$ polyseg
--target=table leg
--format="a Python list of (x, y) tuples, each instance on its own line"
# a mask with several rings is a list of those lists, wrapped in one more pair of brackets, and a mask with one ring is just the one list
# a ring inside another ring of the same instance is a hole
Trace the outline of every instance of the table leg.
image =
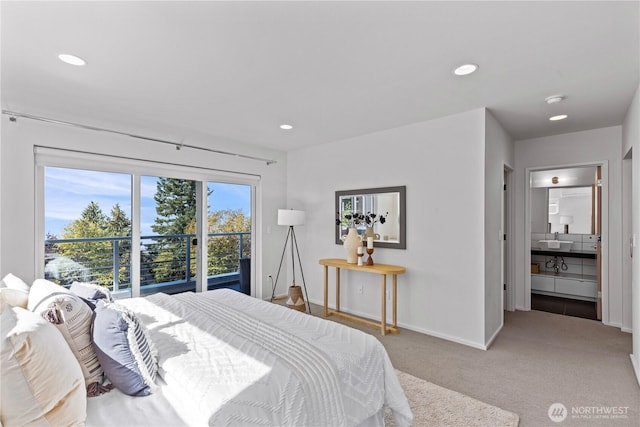
[(381, 334), (386, 336), (386, 274), (382, 274), (381, 295)]
[(393, 327), (396, 328), (397, 326), (397, 275), (393, 273), (392, 293), (393, 291), (392, 300), (392, 305)]
[(340, 268), (336, 268), (336, 311), (340, 313)]
[(328, 317), (328, 266), (325, 265), (324, 268), (324, 318)]

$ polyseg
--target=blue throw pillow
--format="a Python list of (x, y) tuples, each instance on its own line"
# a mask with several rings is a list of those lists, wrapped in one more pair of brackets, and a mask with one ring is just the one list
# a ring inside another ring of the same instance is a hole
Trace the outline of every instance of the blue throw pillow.
[(134, 396), (144, 396), (149, 394), (155, 389), (155, 379), (157, 371), (157, 361), (153, 345), (144, 326), (140, 323), (135, 314), (126, 308), (115, 303), (106, 303), (100, 299), (96, 305), (93, 329), (93, 342), (98, 359), (104, 370), (106, 376), (116, 388), (126, 394)]
[(77, 282), (73, 282), (70, 288), (71, 292), (80, 297), (94, 302), (101, 299), (105, 300), (107, 302), (114, 302), (110, 292), (108, 288), (96, 284), (88, 283)]

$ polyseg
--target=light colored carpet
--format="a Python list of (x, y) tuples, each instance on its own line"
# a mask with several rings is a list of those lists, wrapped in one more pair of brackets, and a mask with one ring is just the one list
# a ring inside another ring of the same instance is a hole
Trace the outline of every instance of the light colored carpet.
[[(414, 417), (413, 426), (456, 427), (460, 426), (473, 427), (495, 427), (502, 426), (514, 427), (518, 426), (519, 418), (516, 414), (485, 403), (462, 394), (436, 385), (400, 371), (396, 370), (398, 377), (408, 399)], [(389, 426), (396, 426), (391, 416), (388, 412), (385, 417), (385, 423)]]

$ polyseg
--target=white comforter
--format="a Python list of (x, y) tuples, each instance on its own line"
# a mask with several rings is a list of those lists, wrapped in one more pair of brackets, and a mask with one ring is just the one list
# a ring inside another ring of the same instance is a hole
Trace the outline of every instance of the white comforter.
[(199, 294), (187, 293), (171, 296), (161, 294), (119, 301), (139, 314), (139, 318), (148, 328), (158, 351), (160, 374), (167, 385), (163, 391), (181, 417), (191, 425), (335, 426), (382, 425), (385, 406), (391, 409), (398, 425), (409, 425), (412, 417), (406, 398), (384, 348), (374, 337), (356, 330), (250, 297), (231, 290), (217, 290)]

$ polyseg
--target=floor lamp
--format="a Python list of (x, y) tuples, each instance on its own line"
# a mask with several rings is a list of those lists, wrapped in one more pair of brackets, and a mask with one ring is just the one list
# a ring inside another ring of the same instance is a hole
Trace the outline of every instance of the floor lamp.
[[(304, 225), (305, 219), (305, 211), (289, 209), (278, 209), (278, 225), (288, 226), (289, 227), (275, 281), (272, 288), (272, 294), (271, 299), (273, 300), (275, 296), (275, 291), (286, 252), (288, 242), (290, 241), (291, 250), (292, 284), (289, 289), (287, 305), (290, 306), (289, 302), (292, 301), (294, 309), (299, 309), (295, 306), (303, 305), (304, 310), (299, 311), (307, 311), (311, 314), (309, 301), (297, 241), (295, 234), (294, 226), (299, 225)], [(297, 255), (298, 262), (304, 290), (305, 298), (302, 298), (302, 304), (296, 304), (302, 296), (302, 290), (295, 282), (295, 255)]]

